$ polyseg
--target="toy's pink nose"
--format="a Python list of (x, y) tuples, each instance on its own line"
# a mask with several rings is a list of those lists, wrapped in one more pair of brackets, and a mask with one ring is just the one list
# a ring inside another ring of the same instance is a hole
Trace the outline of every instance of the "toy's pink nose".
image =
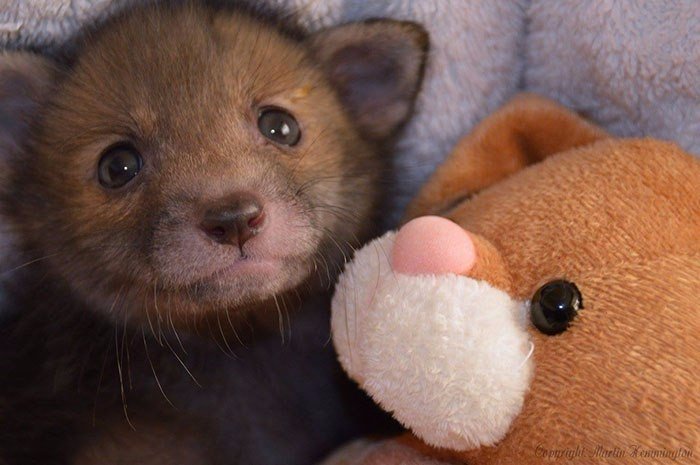
[(476, 252), (474, 242), (468, 233), (461, 227), (455, 223), (442, 217), (432, 216), (425, 216), (410, 221), (399, 230), (396, 236), (392, 253), (392, 267), (397, 272), (410, 275), (427, 274), (465, 274), (472, 269), (476, 261)]

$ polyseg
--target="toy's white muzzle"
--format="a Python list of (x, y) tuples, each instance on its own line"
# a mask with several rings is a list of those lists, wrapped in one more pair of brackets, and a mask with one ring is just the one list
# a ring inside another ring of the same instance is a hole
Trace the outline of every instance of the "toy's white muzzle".
[(340, 278), (332, 304), (332, 327), (334, 342), (341, 363), (350, 376), (385, 409), (427, 443), (438, 447), (465, 450), (496, 443), (504, 437), (514, 419), (520, 412), (533, 370), (532, 347), (527, 331), (524, 305), (484, 282), (453, 274), (412, 276), (395, 273), (390, 266), (395, 233), (388, 233), (359, 250)]

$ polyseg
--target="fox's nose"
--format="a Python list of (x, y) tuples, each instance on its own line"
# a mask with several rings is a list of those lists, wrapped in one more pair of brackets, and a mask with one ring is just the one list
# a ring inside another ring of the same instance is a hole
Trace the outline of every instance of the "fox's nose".
[(265, 214), (262, 203), (257, 197), (249, 193), (237, 193), (219, 202), (205, 211), (200, 227), (213, 241), (223, 244), (237, 245), (240, 249), (251, 238), (262, 231), (265, 221)]

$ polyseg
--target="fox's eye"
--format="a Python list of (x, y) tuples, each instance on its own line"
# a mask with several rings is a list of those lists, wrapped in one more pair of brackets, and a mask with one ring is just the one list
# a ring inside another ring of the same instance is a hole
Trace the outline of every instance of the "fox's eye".
[(115, 189), (124, 186), (136, 176), (142, 167), (142, 159), (137, 150), (130, 145), (126, 144), (120, 144), (108, 148), (103, 154), (99, 162), (98, 169), (98, 175), (100, 183), (105, 187)]
[(556, 335), (566, 330), (575, 317), (578, 311), (583, 308), (582, 297), (580, 292), (575, 284), (564, 280), (554, 280), (542, 286), (535, 293), (530, 304), (531, 318), (532, 322), (538, 330), (547, 335)]
[(274, 142), (282, 145), (293, 146), (297, 144), (301, 136), (301, 132), (298, 124), (295, 118), (289, 113), (281, 109), (274, 107), (268, 107), (261, 109), (258, 118), (258, 127), (260, 131), (265, 137)]

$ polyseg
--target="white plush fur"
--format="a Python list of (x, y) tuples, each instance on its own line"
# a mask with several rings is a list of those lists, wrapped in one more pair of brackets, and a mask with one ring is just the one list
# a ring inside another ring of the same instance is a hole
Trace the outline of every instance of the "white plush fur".
[(393, 413), (398, 420), (429, 444), (440, 447), (463, 450), (494, 444), (505, 436), (513, 420), (520, 412), (532, 373), (531, 345), (522, 317), (524, 305), (486, 283), (457, 275), (413, 276), (395, 274), (388, 263), (395, 233), (389, 233), (360, 250), (339, 281), (333, 302), (332, 327), (334, 341), (343, 368), (385, 409)]

